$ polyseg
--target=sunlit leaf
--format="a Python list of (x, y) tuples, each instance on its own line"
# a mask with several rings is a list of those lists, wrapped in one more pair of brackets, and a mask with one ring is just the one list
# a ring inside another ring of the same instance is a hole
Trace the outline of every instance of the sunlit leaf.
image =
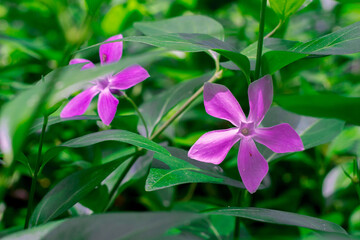
[(238, 181), (225, 176), (222, 169), (216, 165), (204, 163), (198, 161), (192, 160), (187, 157), (187, 152), (183, 150), (174, 148), (168, 148), (174, 156), (166, 156), (162, 154), (155, 154), (153, 163), (146, 181), (146, 185), (145, 187), (147, 191), (152, 191), (177, 185), (187, 183), (199, 183), (203, 182), (212, 183), (223, 184), (240, 188), (244, 188), (244, 185)]
[(284, 21), (285, 20), (290, 16), (292, 15), (304, 4), (305, 0), (269, 0), (270, 5), (271, 7), (279, 17), (280, 19)]
[(150, 22), (138, 22), (134, 24), (134, 27), (139, 30), (146, 35), (160, 35), (168, 33), (190, 33), (207, 34), (224, 41), (224, 30), (221, 24), (215, 20), (209, 17), (205, 16), (197, 15), (192, 16), (182, 16), (169, 19)]

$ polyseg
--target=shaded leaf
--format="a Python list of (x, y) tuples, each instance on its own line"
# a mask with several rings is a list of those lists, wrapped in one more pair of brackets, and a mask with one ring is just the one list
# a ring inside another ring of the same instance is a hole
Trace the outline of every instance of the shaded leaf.
[[(15, 233), (3, 238), (7, 240), (16, 239), (30, 239), (34, 240), (47, 239), (57, 240), (70, 239), (102, 239), (113, 240), (122, 239), (127, 240), (150, 239), (156, 239), (164, 234), (169, 228), (188, 223), (193, 220), (202, 218), (204, 216), (198, 214), (186, 212), (138, 212), (134, 213), (114, 213), (100, 214), (73, 218), (62, 221), (53, 222), (34, 228)], [(40, 229), (44, 230), (39, 235), (38, 232)]]
[(210, 214), (233, 216), (250, 219), (257, 221), (271, 223), (301, 227), (309, 228), (315, 230), (338, 233), (347, 234), (347, 232), (340, 226), (334, 223), (324, 220), (317, 218), (307, 216), (294, 213), (268, 209), (256, 208), (249, 207), (247, 208), (225, 208), (208, 211), (205, 213)]
[(335, 118), (347, 121), (349, 123), (360, 125), (360, 114), (355, 110), (360, 108), (360, 98), (352, 97), (344, 97), (339, 95), (331, 94), (318, 94), (316, 95), (277, 95), (275, 98), (275, 102), (277, 103), (282, 107), (288, 110), (299, 114), (316, 117), (329, 118)]
[(60, 182), (50, 191), (46, 194), (34, 210), (30, 220), (30, 225), (33, 226), (45, 223), (58, 216), (78, 202), (89, 193), (105, 179), (112, 172), (118, 167), (121, 161), (117, 160), (100, 166), (96, 166), (76, 172), (65, 178)]

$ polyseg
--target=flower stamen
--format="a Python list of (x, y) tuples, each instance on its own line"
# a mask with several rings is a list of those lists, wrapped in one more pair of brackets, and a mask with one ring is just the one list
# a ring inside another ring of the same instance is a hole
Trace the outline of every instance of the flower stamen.
[(250, 132), (248, 128), (242, 128), (241, 131), (241, 133), (245, 136), (249, 135), (249, 131)]

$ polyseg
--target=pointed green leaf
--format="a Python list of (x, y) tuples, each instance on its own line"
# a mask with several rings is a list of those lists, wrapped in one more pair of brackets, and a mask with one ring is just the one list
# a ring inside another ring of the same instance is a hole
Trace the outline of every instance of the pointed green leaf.
[(58, 216), (78, 202), (89, 193), (97, 186), (118, 167), (121, 162), (117, 160), (100, 166), (96, 166), (76, 172), (65, 178), (61, 181), (50, 191), (46, 194), (34, 210), (30, 220), (30, 225), (33, 226), (45, 223)]
[(88, 146), (96, 144), (101, 142), (108, 141), (115, 141), (127, 143), (139, 147), (144, 148), (151, 151), (160, 153), (166, 155), (171, 155), (165, 148), (150, 140), (138, 134), (134, 133), (124, 130), (107, 130), (104, 131), (88, 134), (68, 141), (56, 147), (51, 148), (46, 152), (44, 156), (43, 165), (45, 164), (54, 157), (65, 148), (76, 148)]
[(189, 223), (194, 220), (203, 218), (205, 215), (188, 212), (177, 212), (139, 212), (117, 213), (110, 213), (79, 217), (49, 223), (41, 226), (18, 232), (7, 236), (3, 240), (33, 239), (31, 240), (50, 239), (54, 240), (73, 239), (98, 239), (115, 240), (119, 239), (128, 240), (151, 239), (158, 239), (169, 229), (176, 226)]
[(223, 215), (239, 217), (243, 218), (250, 219), (257, 221), (277, 224), (294, 226), (307, 228), (320, 231), (347, 234), (347, 232), (340, 226), (334, 223), (324, 220), (317, 218), (307, 216), (294, 213), (268, 209), (247, 207), (249, 208), (226, 208), (218, 209), (205, 212), (208, 214)]
[(207, 34), (224, 41), (224, 31), (223, 27), (220, 23), (213, 19), (206, 16), (196, 15), (192, 16), (182, 16), (169, 19), (150, 22), (138, 22), (134, 24), (134, 27), (139, 30), (146, 35), (160, 35), (168, 33), (192, 33)]
[[(187, 152), (181, 149), (172, 148), (168, 148), (174, 156), (168, 156), (161, 154), (155, 154), (153, 164), (147, 177), (145, 189), (148, 191), (152, 191), (177, 185), (187, 183), (212, 183), (223, 184), (240, 188), (244, 188), (244, 185), (238, 181), (225, 176), (222, 169), (216, 165), (204, 163), (198, 161), (192, 160), (187, 157)], [(177, 157), (183, 157), (181, 159)]]
[(292, 15), (304, 4), (305, 0), (269, 0), (271, 8), (272, 8), (282, 21), (285, 21), (288, 17)]

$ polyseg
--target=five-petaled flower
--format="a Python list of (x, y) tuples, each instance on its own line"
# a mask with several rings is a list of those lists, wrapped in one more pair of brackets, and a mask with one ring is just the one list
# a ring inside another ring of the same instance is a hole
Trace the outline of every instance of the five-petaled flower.
[(248, 91), (250, 110), (247, 119), (240, 105), (230, 91), (224, 86), (218, 84), (206, 83), (204, 87), (204, 103), (206, 111), (211, 116), (229, 121), (236, 127), (223, 130), (217, 130), (206, 133), (198, 139), (188, 152), (190, 158), (204, 162), (215, 164), (220, 164), (234, 144), (240, 140), (240, 146), (238, 156), (238, 169), (243, 182), (246, 188), (250, 193), (254, 193), (258, 188), (261, 182), (266, 175), (269, 167), (267, 162), (257, 149), (254, 141), (264, 145), (276, 153), (280, 153), (300, 151), (305, 150), (300, 137), (292, 127), (287, 123), (283, 123), (272, 127), (264, 128), (258, 127), (272, 103), (273, 97), (273, 88), (271, 76), (266, 76), (250, 84)]
[[(111, 94), (121, 91), (119, 90), (125, 90), (143, 81), (150, 76), (145, 69), (138, 65), (133, 65), (114, 75), (109, 75), (96, 80), (92, 84), (94, 85), (87, 89), (76, 96), (66, 105), (60, 114), (61, 118), (71, 117), (84, 114), (90, 103), (95, 96), (99, 93), (98, 106), (98, 113), (100, 118), (104, 124), (109, 125), (112, 121), (116, 112), (119, 100)], [(116, 62), (121, 59), (123, 46), (122, 41), (118, 42), (114, 42), (102, 44), (99, 50), (100, 60), (102, 65)], [(82, 70), (94, 67), (95, 65), (90, 61), (86, 59), (74, 59), (69, 62), (72, 64), (87, 63), (82, 68)], [(113, 41), (121, 39), (122, 35), (121, 34), (109, 38), (105, 41)]]

